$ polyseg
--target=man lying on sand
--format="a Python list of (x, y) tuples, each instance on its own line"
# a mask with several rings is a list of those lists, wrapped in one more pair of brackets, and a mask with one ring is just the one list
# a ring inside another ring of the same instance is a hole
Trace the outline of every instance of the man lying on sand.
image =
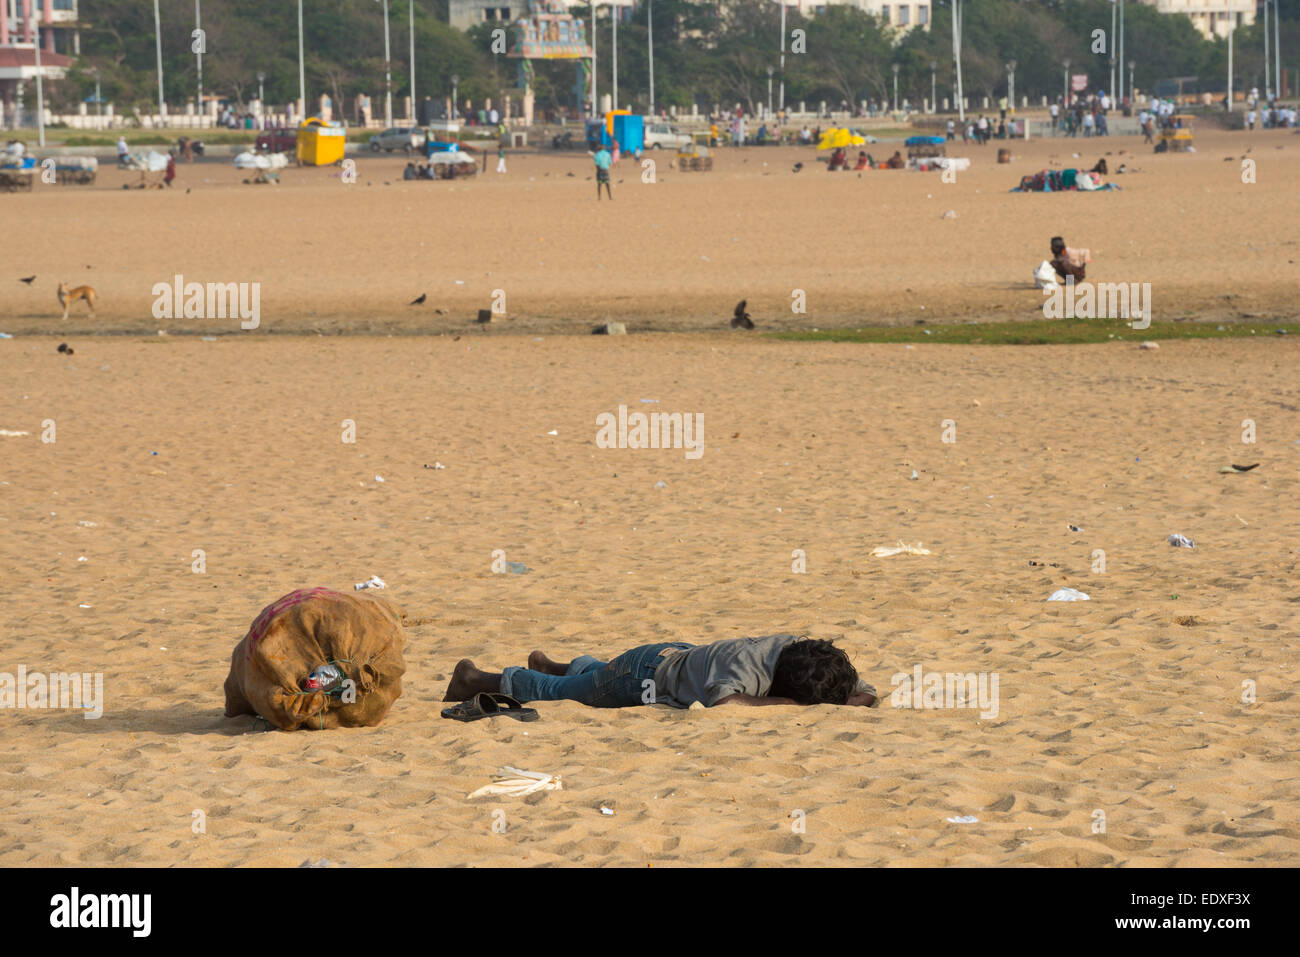
[(502, 693), (520, 701), (571, 700), (595, 707), (623, 707), (659, 703), (685, 709), (697, 701), (708, 707), (726, 703), (746, 705), (807, 705), (828, 704), (873, 707), (877, 702), (876, 689), (860, 680), (846, 653), (828, 641), (779, 634), (762, 637), (731, 639), (698, 646), (682, 643), (659, 643), (636, 647), (607, 663), (585, 654), (564, 665), (553, 661), (539, 650), (530, 654), (527, 668), (507, 667), (501, 674), (479, 671), (470, 659), (462, 659), (455, 667), (444, 701), (465, 701), (482, 692)]

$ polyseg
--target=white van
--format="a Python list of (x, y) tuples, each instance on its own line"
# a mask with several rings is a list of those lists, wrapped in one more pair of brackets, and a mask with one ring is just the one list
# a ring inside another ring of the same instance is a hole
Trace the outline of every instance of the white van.
[(680, 132), (669, 123), (646, 119), (644, 126), (644, 144), (646, 149), (656, 149), (667, 148), (675, 150), (692, 142), (689, 135)]

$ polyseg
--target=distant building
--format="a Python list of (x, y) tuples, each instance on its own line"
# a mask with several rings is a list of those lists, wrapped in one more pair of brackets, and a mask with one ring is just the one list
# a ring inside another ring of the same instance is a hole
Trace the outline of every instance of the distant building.
[(930, 30), (932, 0), (904, 2), (889, 2), (885, 0), (786, 0), (787, 11), (798, 11), (807, 18), (826, 12), (832, 6), (852, 6), (879, 18), (885, 23), (904, 33), (916, 27)]
[[(449, 24), (458, 29), (465, 30), (486, 22), (501, 22), (508, 23), (529, 16), (529, 3), (523, 0), (449, 0)], [(598, 0), (602, 18), (606, 17), (611, 6), (616, 5), (619, 9), (621, 22), (628, 22), (637, 3), (635, 0)], [(588, 5), (562, 0), (562, 6), (569, 8)]]
[(41, 74), (44, 79), (61, 79), (80, 51), (80, 30), (78, 0), (0, 0), (0, 97), (6, 122), (13, 118), (18, 100), (26, 94), (25, 108), (30, 109), (35, 105), (34, 82), (37, 76), (36, 57), (36, 39), (38, 24), (41, 42)]
[(1234, 26), (1243, 27), (1255, 23), (1257, 0), (1140, 0), (1166, 14), (1181, 14), (1190, 18), (1198, 31), (1208, 38), (1216, 36), (1227, 36)]
[[(886, 23), (902, 32), (918, 27), (928, 30), (930, 26), (932, 0), (911, 0), (907, 2), (888, 2), (884, 0), (786, 0), (787, 10), (808, 17), (823, 13), (831, 6), (840, 5), (853, 6), (880, 18)], [(526, 15), (527, 2), (520, 0), (449, 0), (449, 24), (463, 31), (484, 22), (511, 21)], [(621, 22), (628, 22), (634, 9), (642, 0), (598, 0), (604, 17), (611, 6), (617, 6)], [(587, 4), (563, 0), (566, 7), (587, 6)]]

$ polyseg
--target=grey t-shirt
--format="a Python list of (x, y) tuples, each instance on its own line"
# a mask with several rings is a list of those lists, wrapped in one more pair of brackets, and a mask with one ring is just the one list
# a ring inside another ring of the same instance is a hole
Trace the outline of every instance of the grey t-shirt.
[(696, 700), (710, 707), (723, 697), (736, 693), (758, 697), (765, 696), (770, 689), (777, 660), (785, 647), (801, 638), (791, 634), (777, 634), (770, 636), (724, 640), (680, 651), (660, 664), (655, 673), (656, 700), (678, 708), (687, 708)]
[[(682, 650), (664, 660), (657, 668), (654, 676), (656, 701), (678, 708), (687, 708), (696, 700), (708, 707), (715, 705), (720, 699), (736, 693), (759, 697), (766, 696), (770, 690), (777, 661), (782, 651), (793, 642), (803, 640), (803, 636), (776, 634), (768, 636), (725, 640)], [(875, 692), (874, 688), (859, 677), (854, 693)]]

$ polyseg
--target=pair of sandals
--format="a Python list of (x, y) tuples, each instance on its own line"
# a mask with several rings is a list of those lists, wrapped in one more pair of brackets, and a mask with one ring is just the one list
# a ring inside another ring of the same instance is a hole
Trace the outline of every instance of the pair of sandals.
[(525, 707), (516, 699), (508, 695), (492, 692), (481, 692), (468, 700), (449, 708), (443, 709), (441, 713), (442, 717), (463, 722), (468, 722), (491, 717), (504, 716), (520, 721), (529, 722), (538, 720), (540, 714), (534, 709)]

